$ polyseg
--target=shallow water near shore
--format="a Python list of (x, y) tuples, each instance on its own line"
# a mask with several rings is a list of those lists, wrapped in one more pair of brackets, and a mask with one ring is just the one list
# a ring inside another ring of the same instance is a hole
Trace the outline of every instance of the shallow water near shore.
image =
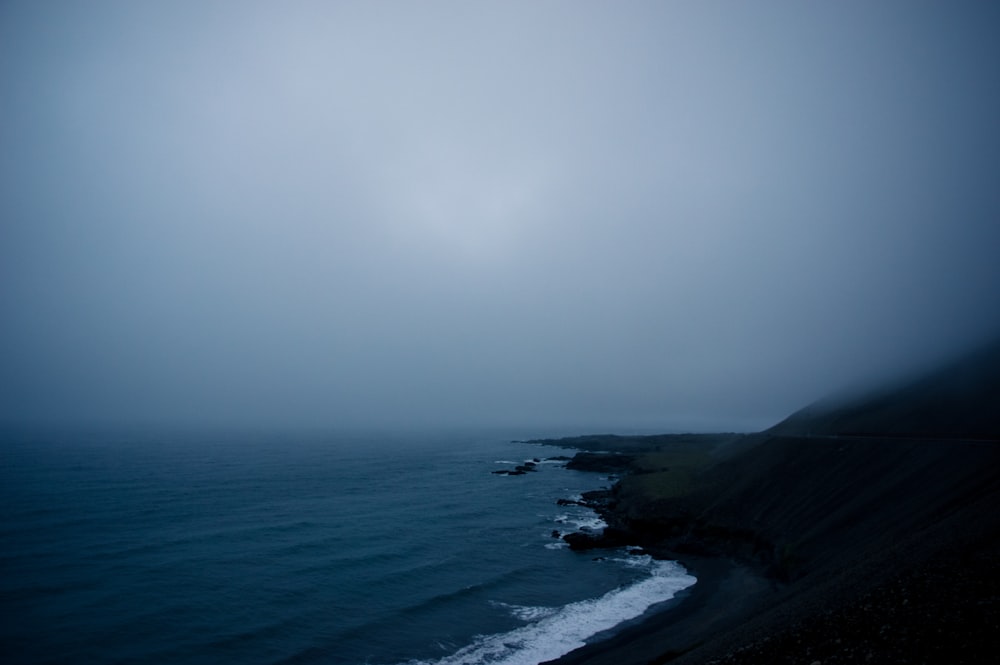
[(5, 663), (73, 662), (200, 663), (532, 663), (556, 657), (667, 600), (695, 581), (679, 565), (612, 551), (603, 556), (570, 552), (551, 532), (598, 526), (591, 510), (556, 505), (557, 501), (610, 483), (596, 474), (569, 471), (552, 461), (521, 477), (492, 474), (528, 459), (566, 454), (564, 450), (519, 443), (499, 433), (398, 434), (352, 433), (173, 433), (147, 432), (4, 433), (0, 455), (0, 554), (3, 573), (0, 584), (6, 620), (0, 626), (0, 655)]

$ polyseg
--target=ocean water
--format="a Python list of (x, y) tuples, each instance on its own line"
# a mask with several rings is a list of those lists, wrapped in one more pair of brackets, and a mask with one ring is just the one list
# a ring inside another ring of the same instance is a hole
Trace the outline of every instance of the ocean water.
[(568, 550), (551, 532), (601, 527), (592, 511), (555, 502), (609, 484), (597, 474), (569, 471), (557, 462), (542, 463), (538, 472), (511, 478), (490, 473), (529, 459), (568, 454), (565, 450), (520, 443), (495, 433), (436, 434), (171, 432), (5, 432), (0, 444), (0, 663), (301, 663), (393, 665), (403, 663), (533, 663), (557, 657), (655, 608), (695, 581), (679, 565), (617, 551), (581, 554)]

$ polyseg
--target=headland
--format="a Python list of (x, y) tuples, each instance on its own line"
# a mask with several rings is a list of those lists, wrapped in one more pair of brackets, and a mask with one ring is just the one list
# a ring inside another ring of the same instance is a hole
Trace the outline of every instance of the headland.
[(578, 450), (569, 467), (621, 474), (611, 490), (586, 496), (608, 525), (602, 534), (581, 532), (563, 536), (573, 549), (583, 551), (631, 544), (656, 557), (681, 561), (699, 581), (644, 622), (604, 641), (585, 646), (555, 661), (562, 665), (620, 665), (722, 663), (991, 663), (1000, 647), (1000, 469), (1000, 343), (933, 373), (887, 391), (845, 402), (814, 404), (768, 430), (752, 434), (703, 434), (642, 437), (599, 435), (544, 442)]

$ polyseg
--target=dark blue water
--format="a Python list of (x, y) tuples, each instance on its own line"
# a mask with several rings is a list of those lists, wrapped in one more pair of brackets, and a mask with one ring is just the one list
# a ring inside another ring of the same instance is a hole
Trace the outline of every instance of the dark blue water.
[(608, 484), (597, 475), (566, 470), (556, 463), (541, 464), (539, 472), (510, 478), (490, 473), (528, 458), (561, 455), (563, 450), (511, 443), (501, 435), (160, 433), (5, 433), (0, 446), (0, 660), (6, 663), (372, 663), (532, 663), (556, 656), (667, 599), (694, 580), (676, 566), (618, 552), (601, 560), (569, 551), (550, 535), (595, 520), (584, 508), (557, 506), (555, 500)]

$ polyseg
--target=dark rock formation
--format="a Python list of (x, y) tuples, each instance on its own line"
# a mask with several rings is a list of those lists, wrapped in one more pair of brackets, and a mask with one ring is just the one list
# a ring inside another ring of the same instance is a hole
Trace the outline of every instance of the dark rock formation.
[(583, 551), (602, 548), (613, 548), (625, 546), (631, 544), (632, 533), (609, 527), (598, 533), (580, 531), (564, 535), (563, 540), (568, 543), (571, 549), (578, 551)]
[(516, 476), (524, 475), (529, 472), (533, 472), (537, 471), (538, 461), (527, 461), (522, 464), (515, 466), (513, 470), (498, 470), (491, 472), (495, 475)]
[(621, 473), (629, 469), (635, 458), (634, 455), (580, 452), (576, 454), (567, 464), (566, 468), (579, 471), (611, 473)]

